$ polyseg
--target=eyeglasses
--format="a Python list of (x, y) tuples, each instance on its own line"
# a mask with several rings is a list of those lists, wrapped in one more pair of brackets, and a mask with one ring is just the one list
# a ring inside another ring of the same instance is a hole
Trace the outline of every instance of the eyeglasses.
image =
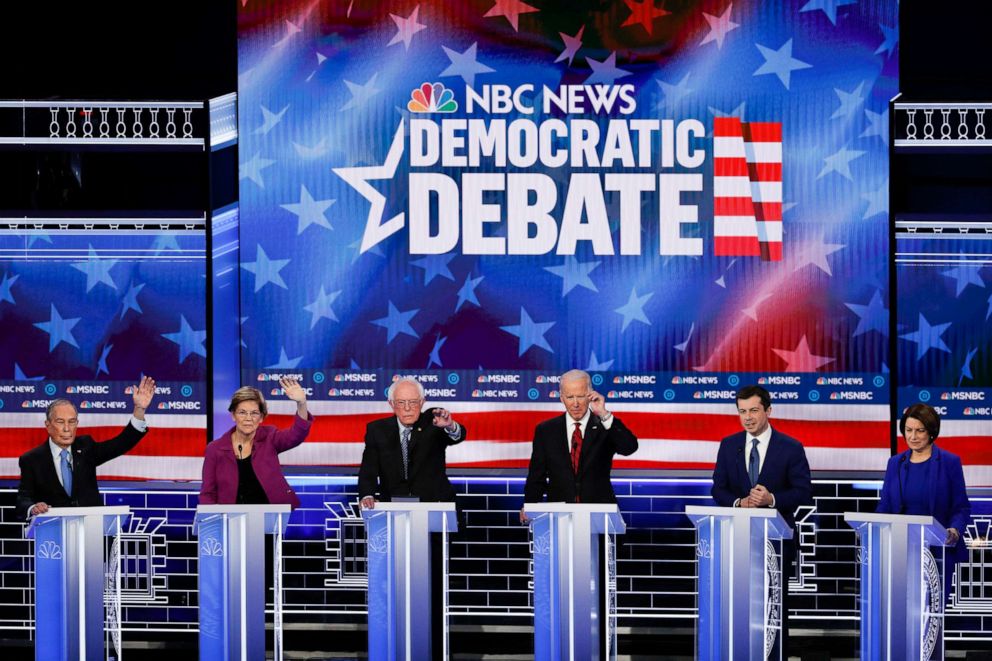
[(58, 427), (63, 427), (67, 426), (70, 427), (74, 427), (78, 425), (78, 421), (77, 417), (72, 419), (57, 419), (51, 420), (52, 424)]
[(235, 413), (236, 416), (241, 419), (259, 419), (262, 415), (260, 411), (237, 410)]
[(418, 398), (419, 399), (403, 400), (393, 400), (393, 404), (395, 408), (409, 409), (416, 408), (420, 406), (423, 400)]

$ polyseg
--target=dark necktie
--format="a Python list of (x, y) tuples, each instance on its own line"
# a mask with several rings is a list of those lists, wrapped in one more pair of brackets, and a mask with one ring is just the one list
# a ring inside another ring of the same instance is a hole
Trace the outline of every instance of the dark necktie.
[(579, 422), (574, 422), (575, 427), (571, 439), (571, 460), (573, 471), (577, 476), (578, 473), (582, 442), (582, 436)]
[(67, 449), (63, 449), (60, 454), (61, 458), (60, 466), (64, 489), (69, 496), (72, 497), (72, 468), (69, 459), (69, 452)]
[(408, 479), (408, 450), (411, 433), (410, 428), (404, 426), (401, 436), (401, 446), (403, 465), (403, 470), (404, 480)]
[(759, 439), (754, 438), (752, 447), (749, 458), (749, 476), (752, 487), (757, 486), (760, 469), (760, 456), (758, 450)]

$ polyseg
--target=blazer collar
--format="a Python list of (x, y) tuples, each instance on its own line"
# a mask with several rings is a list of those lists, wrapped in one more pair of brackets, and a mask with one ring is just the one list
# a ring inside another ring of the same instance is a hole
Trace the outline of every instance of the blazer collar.
[[(581, 475), (585, 470), (590, 460), (587, 458), (592, 454), (586, 450), (597, 442), (604, 428), (599, 417), (590, 411), (583, 438), (582, 447), (579, 460), (579, 474)], [(567, 433), (569, 438), (575, 422), (566, 412), (560, 419), (561, 423), (561, 431), (558, 438), (562, 438), (562, 433)], [(563, 448), (566, 456), (570, 457), (570, 445), (566, 442), (564, 446), (558, 445)]]
[[(53, 444), (49, 437), (42, 445), (45, 449), (43, 465), (45, 466), (44, 471), (48, 473), (48, 478), (49, 483), (58, 483), (65, 494), (67, 498), (71, 498), (61, 481), (60, 475), (56, 471), (52, 446)], [(69, 448), (70, 452), (72, 472), (74, 477), (78, 461), (78, 453), (75, 444)]]

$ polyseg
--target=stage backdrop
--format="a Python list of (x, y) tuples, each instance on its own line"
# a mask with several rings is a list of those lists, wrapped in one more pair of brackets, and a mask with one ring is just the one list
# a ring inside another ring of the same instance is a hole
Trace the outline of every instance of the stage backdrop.
[(745, 382), (765, 383), (774, 394), (774, 426), (803, 440), (815, 470), (881, 470), (888, 454), (887, 101), (897, 93), (897, 2), (887, 2), (540, 2), (536, 0), (272, 2), (245, 0), (239, 14), (240, 127), (244, 378), (280, 397), (272, 382), (284, 373), (303, 376), (321, 415), (311, 441), (289, 455), (294, 464), (354, 465), (359, 462), (365, 421), (388, 412), (383, 391), (400, 374), (415, 374), (427, 383), (430, 400), (448, 407), (470, 428), (469, 441), (448, 451), (449, 464), (460, 466), (526, 466), (534, 423), (559, 411), (556, 375), (576, 366), (593, 372), (595, 386), (641, 438), (640, 451), (617, 465), (640, 468), (703, 468), (713, 466), (718, 438), (738, 429), (732, 391)]
[[(201, 218), (136, 218), (93, 211), (90, 218), (6, 218), (0, 236), (0, 376), (0, 478), (19, 478), (18, 456), (45, 441), (44, 412), (51, 400), (66, 397), (77, 404), (81, 433), (103, 440), (117, 434), (133, 408), (131, 390), (144, 373), (156, 378), (156, 396), (147, 417), (154, 432), (127, 455), (102, 466), (98, 474), (104, 478), (173, 479), (199, 476), (206, 425), (205, 240)], [(201, 229), (179, 229), (199, 225)]]

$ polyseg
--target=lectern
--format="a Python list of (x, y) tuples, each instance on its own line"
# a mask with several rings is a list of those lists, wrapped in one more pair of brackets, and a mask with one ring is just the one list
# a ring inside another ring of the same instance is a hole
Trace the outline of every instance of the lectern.
[[(625, 533), (625, 525), (616, 504), (525, 503), (525, 514), (532, 519), (534, 576), (535, 660), (582, 659), (597, 660), (601, 658), (601, 635), (605, 638), (605, 654), (607, 659), (616, 658), (615, 604), (616, 580), (613, 536)], [(604, 562), (608, 572), (604, 583), (600, 565), (599, 546), (601, 537), (605, 538)]]
[(781, 632), (783, 593), (788, 587), (787, 580), (782, 571), (782, 558), (771, 542), (792, 539), (792, 530), (775, 509), (696, 506), (687, 506), (685, 512), (697, 529), (698, 586), (699, 614), (697, 625), (696, 658), (703, 660), (718, 660), (779, 659), (785, 657), (780, 645), (775, 644)]
[(197, 509), (195, 524), (199, 549), (199, 569), (198, 574), (200, 627), (199, 646), (201, 661), (226, 661), (230, 659), (265, 660), (265, 588), (266, 568), (265, 535), (273, 534), (274, 620), (274, 659), (282, 659), (282, 623), (281, 544), (291, 509), (288, 504), (274, 505), (200, 505)]
[[(53, 508), (34, 517), (25, 534), (35, 540), (35, 658), (39, 661), (54, 659), (106, 659), (104, 644), (105, 626), (105, 581), (109, 578), (110, 588), (107, 602), (109, 619), (106, 628), (120, 659), (120, 601), (119, 532), (130, 516), (130, 509), (125, 506), (109, 507), (75, 507)], [(104, 536), (116, 536), (106, 570), (104, 564)]]
[(858, 532), (861, 576), (861, 659), (943, 659), (943, 584), (938, 563), (928, 547), (944, 545), (947, 530), (932, 517), (906, 515), (847, 512), (844, 520)]
[[(417, 661), (423, 659), (448, 658), (447, 598), (448, 574), (448, 534), (457, 531), (456, 504), (439, 502), (377, 502), (374, 508), (361, 511), (366, 524), (368, 564), (368, 660)], [(442, 651), (431, 650), (431, 556), (430, 533), (441, 533), (443, 579), (442, 600), (443, 626)]]

